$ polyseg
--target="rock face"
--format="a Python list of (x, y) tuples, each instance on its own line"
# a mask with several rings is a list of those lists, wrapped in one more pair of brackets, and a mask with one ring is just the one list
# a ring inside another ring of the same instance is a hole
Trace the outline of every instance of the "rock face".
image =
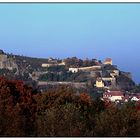
[(117, 86), (121, 89), (128, 90), (132, 89), (135, 85), (135, 83), (132, 79), (132, 77), (130, 73), (122, 72), (120, 72), (120, 76), (118, 78), (117, 76), (116, 83), (117, 81)]
[(8, 70), (18, 69), (18, 67), (14, 59), (15, 58), (10, 58), (5, 54), (4, 53), (1, 49), (0, 51), (0, 69), (10, 69)]

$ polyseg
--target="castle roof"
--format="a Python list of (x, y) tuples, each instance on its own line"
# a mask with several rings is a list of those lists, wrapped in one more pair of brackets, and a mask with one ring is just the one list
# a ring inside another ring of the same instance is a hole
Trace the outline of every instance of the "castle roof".
[(105, 62), (109, 62), (113, 60), (111, 58), (107, 58), (106, 57)]

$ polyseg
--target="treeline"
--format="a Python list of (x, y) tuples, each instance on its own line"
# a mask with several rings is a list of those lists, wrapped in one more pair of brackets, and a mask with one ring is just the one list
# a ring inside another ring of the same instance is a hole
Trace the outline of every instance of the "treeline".
[[(72, 58), (68, 58), (64, 59), (65, 63), (66, 63), (66, 67), (84, 67), (91, 66), (95, 65), (102, 64), (101, 60), (97, 61), (99, 60), (93, 59), (88, 59), (88, 58), (84, 60), (80, 59), (76, 57), (70, 57)], [(36, 58), (28, 57), (24, 56), (14, 55), (17, 61), (18, 64), (19, 62), (19, 64), (23, 61), (27, 61), (25, 62), (29, 64), (33, 67), (32, 68), (36, 69), (37, 68), (41, 69), (42, 62), (43, 63), (55, 63), (53, 62), (48, 62), (48, 59), (44, 58)], [(54, 59), (57, 63), (61, 63), (62, 61), (62, 59), (57, 58), (59, 59)]]
[(84, 137), (89, 136), (93, 137), (114, 136), (140, 136), (140, 104), (128, 103), (119, 108), (113, 104), (109, 102), (104, 102), (98, 99), (94, 102), (89, 95), (85, 93), (81, 93), (80, 95), (76, 95), (74, 90), (68, 86), (60, 86), (54, 89), (54, 88), (50, 89), (43, 93), (37, 93), (37, 91), (26, 85), (21, 81), (10, 81), (4, 78), (5, 77), (0, 77), (0, 136), (29, 137), (33, 136), (40, 137), (38, 136), (55, 137), (59, 136)]
[(63, 61), (65, 61), (67, 67), (86, 67), (95, 65), (102, 64), (101, 60), (98, 61), (98, 63), (96, 59), (90, 59), (92, 60), (89, 59), (83, 60), (76, 57), (71, 57), (73, 58), (67, 58)]

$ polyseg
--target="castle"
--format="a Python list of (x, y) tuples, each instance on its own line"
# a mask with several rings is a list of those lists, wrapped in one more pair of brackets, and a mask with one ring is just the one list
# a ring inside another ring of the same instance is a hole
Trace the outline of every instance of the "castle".
[[(116, 86), (116, 77), (119, 76), (120, 71), (117, 68), (117, 67), (112, 64), (112, 59), (110, 58), (106, 58), (103, 64), (94, 65), (89, 67), (85, 67), (73, 68), (69, 68), (69, 71), (73, 72), (71, 73), (76, 73), (80, 71), (82, 71), (86, 72), (86, 71), (90, 72), (93, 78), (96, 78), (95, 87), (100, 88), (110, 88), (114, 86)], [(108, 68), (106, 70), (102, 70), (107, 66)], [(97, 77), (96, 74), (99, 73), (99, 74)]]

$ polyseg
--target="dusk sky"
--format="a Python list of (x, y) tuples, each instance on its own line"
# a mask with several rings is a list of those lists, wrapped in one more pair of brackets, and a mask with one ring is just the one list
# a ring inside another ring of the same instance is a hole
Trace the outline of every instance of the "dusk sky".
[(0, 4), (0, 48), (9, 53), (35, 57), (42, 57), (46, 58), (50, 57), (63, 58), (75, 56), (82, 59), (89, 58), (95, 58), (103, 61), (106, 57), (110, 57), (113, 59), (113, 63), (119, 67), (122, 70), (131, 72), (134, 80), (138, 83), (140, 83), (140, 4), (126, 4), (122, 3), (118, 4), (100, 4), (94, 3), (86, 4), (76, 4), (72, 3), (64, 4), (49, 4)]

